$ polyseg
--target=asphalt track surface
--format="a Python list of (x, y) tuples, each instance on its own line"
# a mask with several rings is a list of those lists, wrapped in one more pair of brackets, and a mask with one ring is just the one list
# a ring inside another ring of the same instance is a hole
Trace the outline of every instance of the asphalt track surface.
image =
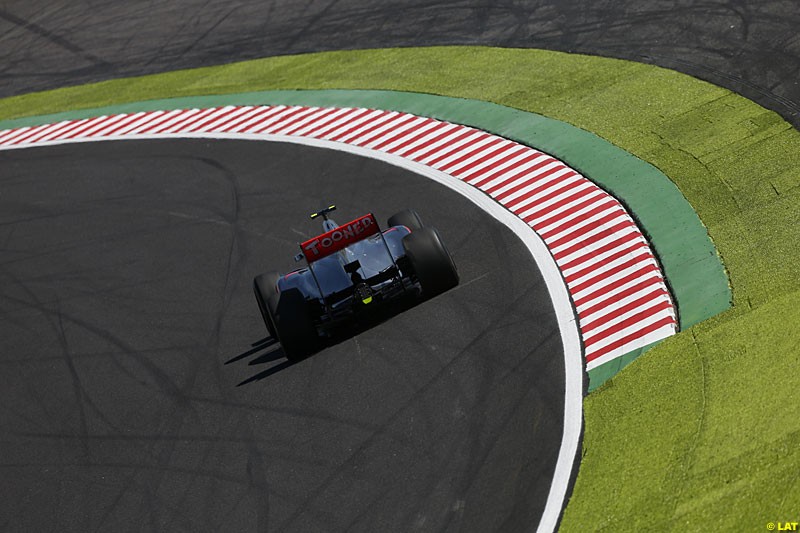
[(277, 55), (329, 50), (456, 44), (467, 44), (548, 49), (600, 55), (652, 63), (687, 73), (740, 93), (781, 114), (797, 127), (800, 123), (800, 10), (795, 0), (624, 0), (620, 1), (504, 0), (420, 1), (310, 0), (305, 2), (246, 0), (211, 2), (204, 0), (180, 0), (165, 2), (10, 0), (0, 5), (0, 96), (114, 78)]
[[(526, 531), (536, 524), (544, 506), (561, 438), (564, 390), (562, 345), (544, 282), (515, 235), (466, 200), (415, 174), (371, 159), (298, 145), (240, 141), (175, 140), (102, 142), (0, 152), (0, 243), (0, 327), (3, 345), (0, 376), (0, 496), (0, 529), (7, 531), (253, 531), (492, 531)], [(291, 270), (297, 242), (318, 231), (306, 214), (332, 201), (342, 204), (341, 222), (372, 209), (383, 221), (396, 210), (412, 205), (443, 234), (459, 266), (462, 282), (457, 289), (415, 307), (292, 366), (267, 336), (252, 294), (252, 277), (266, 269)]]

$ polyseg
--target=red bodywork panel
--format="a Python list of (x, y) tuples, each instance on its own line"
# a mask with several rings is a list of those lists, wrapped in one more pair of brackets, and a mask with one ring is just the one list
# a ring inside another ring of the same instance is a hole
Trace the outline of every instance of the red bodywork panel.
[(373, 214), (370, 213), (318, 236), (308, 240), (300, 244), (303, 254), (309, 263), (319, 260), (345, 248), (370, 236), (379, 233), (379, 227)]

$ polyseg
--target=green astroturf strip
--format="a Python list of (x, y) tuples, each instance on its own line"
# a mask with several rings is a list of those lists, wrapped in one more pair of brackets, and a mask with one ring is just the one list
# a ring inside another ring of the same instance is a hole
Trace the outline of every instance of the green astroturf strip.
[(355, 51), (289, 56), (79, 87), (0, 100), (0, 118), (11, 118), (157, 98), (284, 89), (371, 89), (411, 91), (487, 101), (555, 118), (594, 133), (660, 169), (672, 179), (703, 220), (727, 268), (733, 292), (733, 308), (691, 328), (649, 350), (586, 399), (584, 456), (576, 485), (562, 523), (563, 532), (605, 528), (609, 531), (637, 531), (644, 529), (705, 530), (709, 525), (762, 531), (768, 521), (797, 521), (800, 469), (800, 360), (800, 266), (800, 134), (776, 115), (728, 91), (671, 71), (624, 61), (543, 51), (463, 47), (436, 48)]

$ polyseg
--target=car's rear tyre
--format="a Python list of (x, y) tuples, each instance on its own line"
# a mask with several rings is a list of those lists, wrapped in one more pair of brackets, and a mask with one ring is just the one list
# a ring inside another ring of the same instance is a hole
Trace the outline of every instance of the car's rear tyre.
[(453, 260), (436, 230), (432, 228), (421, 228), (404, 237), (402, 242), (407, 256), (411, 264), (415, 274), (421, 285), (423, 296), (432, 297), (458, 285), (459, 279), (457, 269)]
[(268, 272), (254, 278), (254, 291), (259, 308), (266, 327), (271, 337), (277, 340), (275, 325), (275, 314), (277, 305), (278, 293), (276, 288), (278, 280), (281, 275), (277, 272)]
[(278, 339), (282, 346), (287, 358), (291, 361), (297, 361), (309, 356), (319, 348), (319, 338), (305, 298), (299, 289), (292, 288), (279, 293), (275, 315), (275, 327)]
[(416, 211), (412, 209), (406, 209), (395, 214), (388, 219), (388, 227), (399, 226), (401, 225), (406, 227), (413, 232), (422, 228), (423, 226), (421, 219)]

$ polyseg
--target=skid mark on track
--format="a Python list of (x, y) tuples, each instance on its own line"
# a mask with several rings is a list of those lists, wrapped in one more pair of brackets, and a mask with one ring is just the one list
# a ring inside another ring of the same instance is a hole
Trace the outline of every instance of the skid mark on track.
[(25, 30), (35, 34), (89, 62), (96, 66), (101, 66), (113, 70), (112, 65), (104, 60), (48, 29), (33, 22), (24, 19), (5, 9), (0, 9), (0, 19), (4, 19), (8, 22)]

